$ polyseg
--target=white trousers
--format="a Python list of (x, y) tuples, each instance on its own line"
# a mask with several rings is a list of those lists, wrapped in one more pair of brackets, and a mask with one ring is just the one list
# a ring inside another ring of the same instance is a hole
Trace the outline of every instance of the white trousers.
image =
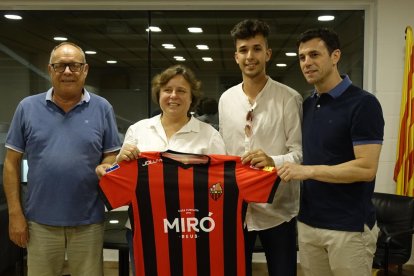
[(376, 248), (376, 243), (379, 230), (376, 224), (370, 230), (365, 224), (364, 232), (355, 232), (339, 231), (315, 228), (298, 221), (298, 236), (300, 264), (305, 276), (368, 276), (372, 275), (372, 266), (373, 258)]

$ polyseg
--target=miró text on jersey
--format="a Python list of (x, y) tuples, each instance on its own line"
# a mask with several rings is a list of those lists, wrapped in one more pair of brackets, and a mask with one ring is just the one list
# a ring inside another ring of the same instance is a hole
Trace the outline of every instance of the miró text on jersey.
[(199, 220), (195, 217), (175, 218), (171, 223), (168, 219), (164, 218), (164, 233), (168, 233), (169, 229), (174, 230), (176, 232), (189, 233), (200, 232), (200, 230), (204, 232), (210, 232), (214, 230), (215, 226), (215, 222), (213, 218), (211, 218), (212, 213), (210, 211), (209, 215)]

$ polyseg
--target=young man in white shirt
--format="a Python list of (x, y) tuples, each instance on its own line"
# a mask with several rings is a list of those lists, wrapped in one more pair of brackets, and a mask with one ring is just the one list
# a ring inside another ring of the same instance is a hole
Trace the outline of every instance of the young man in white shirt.
[[(300, 94), (291, 88), (273, 80), (266, 73), (266, 64), (270, 59), (272, 52), (268, 45), (269, 26), (263, 21), (248, 19), (237, 24), (231, 32), (236, 47), (235, 60), (242, 72), (243, 82), (229, 89), (223, 93), (219, 101), (219, 127), (229, 155), (242, 155), (242, 161), (256, 167), (273, 166), (279, 167), (286, 161), (300, 163), (302, 159), (301, 134), (302, 98)], [(272, 204), (249, 204), (246, 213), (245, 245), (246, 255), (247, 275), (251, 275), (251, 263), (256, 237), (259, 236), (265, 251), (269, 275), (288, 276), (296, 276), (296, 218), (299, 207), (299, 181), (290, 181), (293, 183), (282, 183), (277, 191)]]

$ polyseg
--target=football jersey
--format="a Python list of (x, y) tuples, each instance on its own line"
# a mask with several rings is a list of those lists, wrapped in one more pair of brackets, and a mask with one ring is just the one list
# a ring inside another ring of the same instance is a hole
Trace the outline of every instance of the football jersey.
[(209, 275), (220, 276), (245, 275), (245, 256), (243, 230), (244, 207), (246, 202), (271, 202), (280, 181), (275, 168), (269, 167), (258, 169), (241, 163), (240, 156), (186, 154), (168, 151), (166, 152), (142, 152), (138, 159), (130, 162), (123, 161), (113, 166), (100, 180), (100, 187), (108, 210), (129, 204), (132, 209), (131, 220), (133, 227), (134, 256), (136, 275), (151, 275), (194, 276)]

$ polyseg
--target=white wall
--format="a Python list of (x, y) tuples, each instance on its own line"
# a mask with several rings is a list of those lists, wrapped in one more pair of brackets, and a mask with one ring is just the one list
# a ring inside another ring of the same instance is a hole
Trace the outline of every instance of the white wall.
[(376, 41), (377, 47), (375, 75), (376, 77), (376, 94), (382, 105), (386, 124), (385, 129), (385, 136), (380, 165), (377, 176), (377, 191), (391, 193), (395, 193), (395, 183), (392, 181), (394, 165), (396, 157), (396, 150), (398, 135), (399, 116), (404, 65), (405, 45), (405, 29), (407, 25), (414, 26), (414, 19), (413, 15), (414, 5), (414, 1), (410, 0), (399, 0), (393, 1), (379, 0), (377, 7), (377, 36)]
[[(376, 21), (377, 36), (375, 41), (377, 46), (375, 78), (376, 95), (381, 103), (383, 108), (385, 120), (385, 133), (384, 142), (377, 177), (376, 191), (391, 193), (395, 193), (395, 184), (393, 181), (393, 171), (396, 158), (396, 151), (398, 135), (400, 104), (402, 92), (402, 86), (404, 66), (405, 44), (405, 29), (407, 25), (414, 27), (414, 19), (413, 15), (414, 7), (414, 1), (410, 0), (397, 0), (393, 1), (383, 0), (378, 0), (377, 6)], [(414, 264), (414, 253), (408, 263)]]

